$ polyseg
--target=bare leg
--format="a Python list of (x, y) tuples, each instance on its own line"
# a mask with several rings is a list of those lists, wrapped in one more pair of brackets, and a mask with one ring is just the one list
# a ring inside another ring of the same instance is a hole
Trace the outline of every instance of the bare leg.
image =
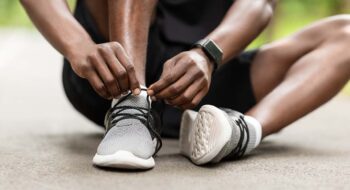
[(140, 1), (106, 0), (91, 0), (85, 2), (97, 25), (97, 27), (101, 34), (109, 41), (117, 41), (122, 45), (129, 57), (135, 69), (136, 75), (141, 85), (145, 85), (145, 75), (146, 55), (148, 39), (149, 28), (154, 19), (155, 10), (157, 1), (155, 0)]
[(251, 76), (254, 90), (258, 104), (245, 114), (255, 117), (263, 125), (263, 137), (276, 132), (312, 111), (330, 99), (337, 94), (350, 78), (350, 54), (347, 52), (350, 47), (350, 16), (337, 16), (316, 23), (298, 33), (293, 36), (266, 46), (259, 52), (252, 66)]

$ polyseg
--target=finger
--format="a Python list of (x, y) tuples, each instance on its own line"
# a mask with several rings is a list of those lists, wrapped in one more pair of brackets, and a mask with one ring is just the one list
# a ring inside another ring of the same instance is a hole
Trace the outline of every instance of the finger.
[(126, 71), (117, 58), (113, 50), (109, 48), (104, 48), (100, 49), (100, 52), (106, 61), (110, 71), (113, 73), (114, 78), (118, 79), (117, 80), (118, 86), (121, 93), (125, 92), (129, 90), (129, 80)]
[[(175, 57), (171, 59), (164, 63), (164, 66), (162, 74), (159, 80), (153, 84), (149, 87), (149, 95), (153, 96), (176, 81), (183, 75), (186, 73), (187, 69), (187, 65), (188, 65), (185, 59), (177, 58)], [(178, 61), (176, 60), (179, 59)]]
[(187, 104), (192, 101), (192, 100), (195, 96), (203, 87), (205, 83), (204, 84), (204, 79), (200, 79), (200, 80), (195, 81), (190, 87), (186, 89), (184, 93), (183, 93), (179, 96), (173, 99), (167, 100), (167, 102), (171, 105), (180, 106), (186, 104)]
[(182, 77), (172, 84), (154, 95), (157, 99), (166, 99), (176, 97), (184, 92), (198, 77), (192, 75), (192, 72), (187, 72), (187, 73), (182, 76)]
[(191, 102), (183, 105), (180, 105), (180, 108), (184, 110), (187, 109), (191, 109), (198, 105), (203, 98), (206, 94), (208, 91), (207, 89), (203, 89), (198, 92), (200, 93), (196, 93), (198, 94), (193, 98)]
[(97, 94), (106, 99), (110, 99), (111, 97), (111, 96), (108, 92), (104, 84), (99, 77), (96, 72), (97, 71), (91, 71), (88, 76), (87, 79)]
[(101, 56), (97, 54), (98, 55), (90, 57), (90, 60), (95, 69), (96, 69), (99, 76), (102, 80), (109, 93), (110, 94), (114, 97), (116, 98), (117, 97), (121, 94), (120, 93), (118, 86), (117, 81), (109, 70), (104, 60)]
[(128, 79), (128, 89), (132, 90), (134, 94), (138, 94), (141, 92), (140, 89), (140, 84), (138, 79), (136, 75), (135, 67), (134, 66), (131, 62), (129, 57), (123, 48), (119, 45), (121, 44), (115, 43), (113, 47), (114, 52), (115, 54), (118, 58), (120, 62), (123, 66), (126, 71)]

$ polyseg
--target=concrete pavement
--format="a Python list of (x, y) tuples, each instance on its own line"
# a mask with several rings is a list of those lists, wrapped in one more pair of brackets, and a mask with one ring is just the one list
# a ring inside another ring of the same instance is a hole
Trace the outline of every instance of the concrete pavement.
[(51, 48), (39, 34), (21, 30), (0, 30), (0, 189), (75, 189), (150, 189), (154, 190), (163, 189), (323, 189), (350, 189), (350, 97), (340, 95), (317, 111), (304, 118), (276, 135), (270, 137), (250, 156), (240, 161), (228, 162), (213, 166), (205, 167), (197, 167), (178, 154), (177, 140), (165, 140), (165, 144), (160, 154), (156, 159), (156, 167), (152, 170), (144, 172), (134, 172), (97, 169), (91, 165), (91, 159), (102, 136), (103, 132), (76, 112), (66, 99), (62, 89), (61, 78), (62, 63), (60, 55)]

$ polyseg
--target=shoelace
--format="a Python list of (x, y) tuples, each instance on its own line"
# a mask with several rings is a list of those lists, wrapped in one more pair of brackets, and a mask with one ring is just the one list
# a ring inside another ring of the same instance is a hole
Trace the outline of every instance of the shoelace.
[[(226, 159), (237, 159), (241, 158), (244, 154), (247, 148), (249, 140), (249, 132), (247, 124), (244, 119), (244, 116), (240, 114), (239, 118), (235, 119), (232, 119), (234, 123), (238, 126), (240, 133), (240, 137), (236, 147), (227, 155)], [(246, 137), (246, 141), (244, 142), (245, 137)], [(230, 118), (232, 118), (231, 116)]]
[[(112, 128), (116, 126), (117, 123), (123, 120), (128, 119), (136, 119), (138, 120), (145, 125), (150, 132), (152, 137), (154, 137), (157, 139), (157, 143), (156, 148), (154, 155), (159, 151), (162, 146), (162, 142), (160, 134), (152, 127), (151, 118), (152, 116), (151, 111), (151, 105), (148, 94), (147, 97), (147, 108), (135, 106), (118, 106), (118, 105), (132, 95), (131, 91), (129, 94), (119, 99), (118, 103), (113, 106), (109, 111), (108, 118), (107, 118), (110, 123), (109, 125), (106, 125), (106, 133)], [(140, 113), (126, 113), (123, 111), (127, 110), (131, 110), (136, 110)], [(147, 91), (147, 89), (140, 89), (143, 91)], [(115, 119), (113, 119), (117, 117), (119, 118)], [(154, 120), (154, 124), (156, 124), (155, 122)], [(152, 119), (155, 120), (155, 118)]]

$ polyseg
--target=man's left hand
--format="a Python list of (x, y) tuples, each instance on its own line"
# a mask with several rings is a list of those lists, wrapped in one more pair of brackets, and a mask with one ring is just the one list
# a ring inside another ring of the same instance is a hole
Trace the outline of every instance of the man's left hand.
[(152, 98), (153, 100), (164, 99), (167, 104), (178, 107), (182, 109), (189, 109), (195, 107), (202, 99), (207, 93), (210, 87), (211, 77), (214, 66), (212, 62), (200, 48), (196, 48), (189, 51), (183, 52), (177, 55), (164, 63), (163, 70), (162, 74), (159, 80), (153, 84), (148, 88), (148, 93)]

